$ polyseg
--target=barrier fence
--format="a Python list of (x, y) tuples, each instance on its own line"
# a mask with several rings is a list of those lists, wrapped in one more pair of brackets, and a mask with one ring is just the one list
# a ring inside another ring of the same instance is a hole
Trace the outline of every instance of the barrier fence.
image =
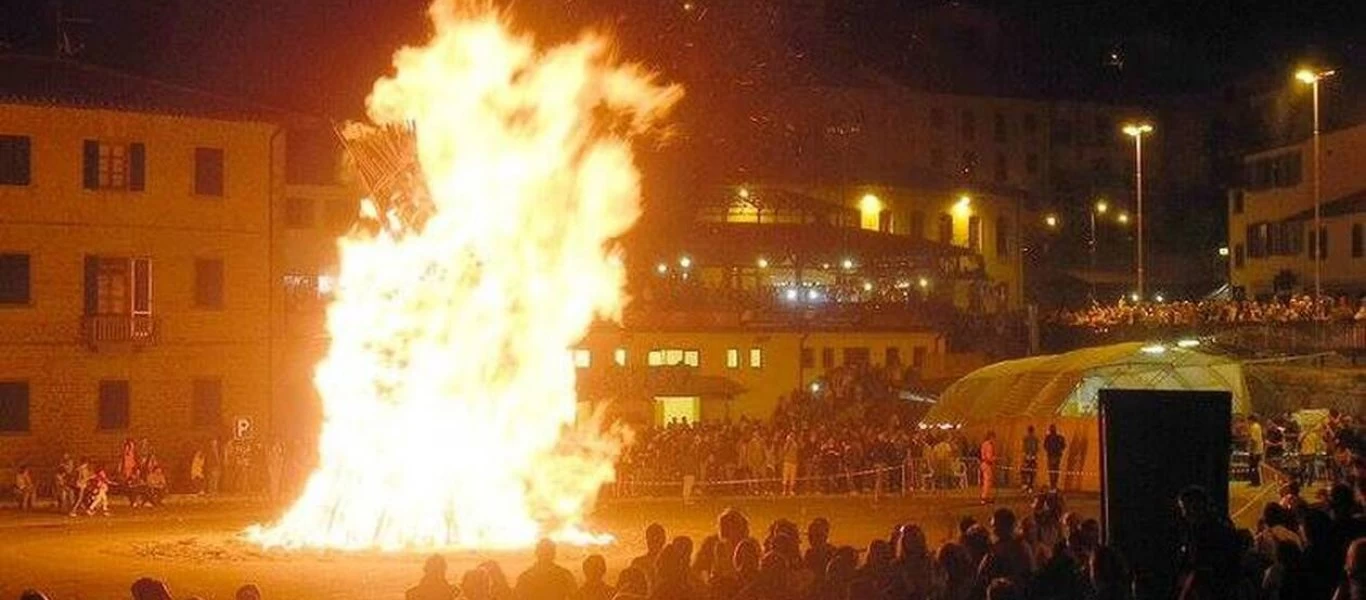
[[(800, 495), (859, 494), (888, 495), (905, 495), (913, 493), (929, 493), (976, 488), (981, 484), (982, 471), (979, 458), (957, 458), (944, 460), (912, 459), (900, 464), (853, 470), (846, 469), (824, 470), (814, 473), (809, 469), (800, 472), (794, 480), (793, 492)], [(766, 468), (763, 477), (748, 476), (747, 472), (714, 477), (691, 476), (656, 477), (632, 474), (629, 470), (621, 474), (608, 493), (616, 497), (700, 495), (713, 496), (776, 495), (784, 493), (785, 485), (779, 468)], [(993, 469), (997, 488), (1023, 484), (1021, 469), (1001, 459)], [(1050, 471), (1043, 460), (1035, 470), (1034, 486), (1037, 490), (1047, 488), (1050, 482)], [(1087, 472), (1058, 469), (1059, 484), (1063, 478), (1091, 474)]]

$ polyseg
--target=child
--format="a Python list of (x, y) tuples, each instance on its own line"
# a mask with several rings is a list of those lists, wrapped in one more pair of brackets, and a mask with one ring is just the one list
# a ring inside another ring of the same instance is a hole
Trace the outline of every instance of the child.
[(108, 499), (108, 494), (110, 481), (104, 469), (102, 468), (97, 471), (90, 481), (88, 486), (90, 490), (90, 499), (87, 511), (87, 515), (92, 515), (98, 510), (105, 516), (109, 516)]

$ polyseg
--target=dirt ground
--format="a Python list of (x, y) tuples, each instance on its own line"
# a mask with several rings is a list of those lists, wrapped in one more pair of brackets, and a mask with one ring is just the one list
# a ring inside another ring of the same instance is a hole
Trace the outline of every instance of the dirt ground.
[[(253, 500), (177, 498), (164, 508), (141, 510), (115, 505), (113, 516), (72, 518), (50, 512), (22, 514), (7, 508), (0, 512), (0, 598), (17, 597), (26, 588), (41, 589), (55, 599), (127, 598), (130, 582), (145, 575), (165, 580), (176, 597), (231, 598), (236, 587), (247, 581), (259, 584), (267, 598), (397, 598), (420, 577), (423, 553), (388, 554), (264, 551), (242, 540), (239, 533), (247, 526), (268, 520), (279, 511)], [(762, 530), (775, 518), (786, 517), (801, 524), (820, 515), (833, 521), (833, 542), (864, 547), (871, 538), (884, 535), (897, 523), (914, 522), (923, 526), (933, 543), (948, 538), (960, 517), (969, 514), (984, 522), (993, 507), (980, 506), (971, 493), (890, 498), (875, 503), (868, 497), (702, 499), (686, 507), (677, 498), (605, 501), (590, 519), (591, 528), (616, 535), (616, 543), (602, 548), (560, 548), (559, 562), (579, 574), (580, 561), (590, 553), (602, 553), (608, 561), (611, 579), (643, 546), (643, 528), (655, 520), (665, 525), (670, 536), (689, 535), (697, 542), (714, 531), (715, 516), (727, 506), (735, 506), (749, 515), (753, 529)], [(529, 552), (494, 554), (465, 551), (446, 551), (452, 580), (485, 559), (497, 559), (511, 579), (531, 562)], [(1097, 516), (1098, 500), (1095, 495), (1069, 497), (1069, 509), (1089, 517)], [(1006, 495), (999, 504), (1021, 511), (1027, 506), (1024, 496)], [(1253, 495), (1235, 488), (1233, 507), (1244, 506)]]

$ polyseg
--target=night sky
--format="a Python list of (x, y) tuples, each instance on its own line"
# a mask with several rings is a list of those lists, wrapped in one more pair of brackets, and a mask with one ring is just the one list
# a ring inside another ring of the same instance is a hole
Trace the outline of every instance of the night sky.
[[(63, 13), (90, 21), (67, 26), (82, 48), (79, 59), (208, 89), (258, 98), (274, 104), (343, 116), (355, 114), (371, 82), (387, 69), (391, 52), (404, 42), (421, 42), (425, 35), (424, 0), (65, 0)], [(1102, 89), (1148, 94), (1206, 91), (1261, 70), (1281, 71), (1303, 56), (1320, 55), (1335, 63), (1358, 64), (1366, 50), (1358, 41), (1366, 35), (1366, 2), (1347, 0), (998, 0), (959, 3), (984, 9), (1005, 19), (1008, 37), (1033, 40), (1025, 54), (1037, 69), (1018, 69), (1027, 86), (1045, 94), (1102, 95)], [(546, 37), (562, 37), (588, 25), (612, 27), (623, 40), (624, 53), (653, 63), (670, 75), (672, 47), (683, 45), (679, 22), (691, 17), (678, 9), (682, 0), (524, 0), (511, 4), (515, 19)], [(918, 12), (945, 3), (920, 0), (831, 0), (824, 25), (838, 43), (795, 40), (808, 49), (802, 59), (826, 65), (870, 64), (913, 81), (919, 67), (907, 37)], [(51, 52), (57, 2), (53, 0), (0, 0), (0, 45), (22, 52)], [(714, 9), (712, 21), (741, 19), (732, 10), (737, 5), (759, 5), (741, 0), (694, 0), (699, 7)], [(726, 27), (743, 42), (759, 38), (739, 25)], [(1106, 59), (1115, 50), (1125, 59), (1121, 74)], [(687, 60), (704, 62), (736, 53), (720, 52)], [(804, 0), (769, 0), (779, 7)], [(714, 65), (693, 65), (700, 72), (711, 72)], [(737, 42), (712, 40), (703, 42), (723, 46)], [(766, 69), (775, 61), (759, 61)]]

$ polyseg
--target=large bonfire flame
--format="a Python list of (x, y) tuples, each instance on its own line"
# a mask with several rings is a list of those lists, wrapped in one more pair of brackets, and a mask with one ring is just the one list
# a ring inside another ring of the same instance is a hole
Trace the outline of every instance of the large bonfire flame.
[(605, 39), (587, 34), (574, 43), (539, 51), (530, 39), (511, 34), (497, 13), (459, 9), (446, 0), (437, 0), (429, 10), (436, 31), (427, 46), (398, 51), (393, 75), (377, 82), (367, 103), (373, 131), (410, 131), (417, 162), (382, 185), (367, 177), (377, 197), (364, 206), (371, 226), (341, 239), (339, 285), (327, 315), (332, 347), (315, 374), (325, 413), (317, 467), (301, 497), (277, 523), (248, 533), (264, 546), (393, 549), (526, 547), (542, 535), (577, 544), (610, 540), (584, 531), (581, 521), (602, 484), (611, 481), (624, 434), (576, 413), (575, 370), (568, 348), (581, 338), (594, 318), (618, 318), (623, 304), (623, 263), (611, 240), (630, 228), (639, 215), (640, 184), (628, 139), (645, 133), (682, 91), (661, 85), (637, 67), (612, 64)]

